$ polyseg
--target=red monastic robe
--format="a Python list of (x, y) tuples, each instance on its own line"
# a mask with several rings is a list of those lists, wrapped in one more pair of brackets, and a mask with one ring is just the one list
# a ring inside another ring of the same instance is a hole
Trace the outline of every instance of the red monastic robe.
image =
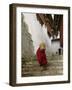
[(41, 50), (40, 49), (39, 47), (36, 53), (37, 59), (39, 64), (42, 65), (46, 65), (47, 63), (46, 54), (45, 53), (45, 49)]

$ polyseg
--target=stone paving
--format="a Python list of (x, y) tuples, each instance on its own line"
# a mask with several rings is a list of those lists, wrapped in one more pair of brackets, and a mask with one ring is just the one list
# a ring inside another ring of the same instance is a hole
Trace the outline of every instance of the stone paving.
[(23, 77), (30, 76), (44, 76), (48, 75), (46, 76), (50, 75), (48, 76), (55, 75), (62, 75), (63, 73), (63, 56), (62, 55), (58, 56), (60, 55), (55, 55), (57, 56), (48, 57), (48, 64), (46, 69), (42, 69), (44, 68), (40, 66), (39, 65), (36, 60), (32, 63), (28, 63), (26, 64), (22, 63), (22, 77), (25, 76)]

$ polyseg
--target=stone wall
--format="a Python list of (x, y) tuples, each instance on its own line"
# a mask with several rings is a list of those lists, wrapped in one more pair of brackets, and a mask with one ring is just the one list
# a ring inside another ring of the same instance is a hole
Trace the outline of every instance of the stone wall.
[(31, 34), (28, 32), (28, 26), (25, 22), (24, 20), (24, 16), (25, 15), (21, 14), (21, 31), (22, 29), (21, 34), (21, 48), (22, 54), (22, 58), (29, 60), (34, 56), (34, 48)]

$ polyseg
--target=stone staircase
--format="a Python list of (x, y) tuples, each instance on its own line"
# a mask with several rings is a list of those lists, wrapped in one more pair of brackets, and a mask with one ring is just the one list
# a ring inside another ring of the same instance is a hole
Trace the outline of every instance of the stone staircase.
[(48, 75), (46, 76), (51, 75), (49, 76), (54, 75), (62, 75), (63, 73), (63, 56), (61, 55), (51, 55), (53, 56), (49, 56), (47, 57), (48, 63), (46, 70), (42, 67), (40, 66), (38, 65), (40, 64), (38, 64), (36, 59), (31, 62), (25, 63), (26, 64), (22, 63), (22, 77), (25, 76), (23, 77), (28, 76), (43, 76)]

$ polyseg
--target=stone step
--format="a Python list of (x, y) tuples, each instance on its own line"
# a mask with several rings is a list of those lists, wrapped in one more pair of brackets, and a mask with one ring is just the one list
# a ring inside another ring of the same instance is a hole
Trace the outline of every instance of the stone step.
[[(38, 64), (38, 61), (36, 60), (32, 61), (27, 61), (26, 64)], [(54, 59), (54, 60), (47, 59), (47, 61), (52, 62), (63, 62), (63, 58), (62, 60), (58, 60)], [(24, 63), (24, 62), (23, 61), (23, 63)]]
[[(52, 66), (63, 66), (63, 62), (55, 62), (51, 61), (47, 63), (49, 64), (47, 65)], [(22, 64), (22, 67), (39, 67), (39, 64), (24, 64), (26, 65)]]
[(23, 71), (23, 75), (28, 75), (32, 76), (45, 75), (62, 75), (63, 73), (63, 69), (59, 70), (55, 69), (56, 70), (51, 70), (47, 69), (49, 70), (39, 71), (40, 70), (36, 71), (27, 71), (29, 72)]
[(47, 57), (48, 60), (62, 60), (64, 58), (62, 57)]
[(48, 63), (47, 70), (42, 70), (43, 68), (39, 66), (39, 65), (36, 59), (34, 61), (30, 62), (30, 59), (29, 62), (25, 63), (22, 63), (22, 76), (41, 76), (45, 75), (43, 76), (48, 75), (62, 75), (63, 73), (63, 60), (62, 56), (57, 57), (57, 56), (53, 57), (47, 57), (48, 59)]
[[(42, 69), (42, 67), (38, 66), (40, 67), (29, 67), (31, 68), (27, 67), (26, 67), (21, 70), (27, 72), (30, 71), (41, 71)], [(47, 67), (47, 70), (63, 70), (63, 67), (61, 66), (50, 66), (52, 67)]]
[[(50, 60), (63, 60), (63, 56), (61, 55), (55, 55), (53, 56), (47, 56), (47, 59)], [(27, 60), (25, 59), (26, 62), (33, 61), (37, 61), (36, 58), (33, 58), (33, 60)], [(24, 62), (24, 59), (23, 60)]]

